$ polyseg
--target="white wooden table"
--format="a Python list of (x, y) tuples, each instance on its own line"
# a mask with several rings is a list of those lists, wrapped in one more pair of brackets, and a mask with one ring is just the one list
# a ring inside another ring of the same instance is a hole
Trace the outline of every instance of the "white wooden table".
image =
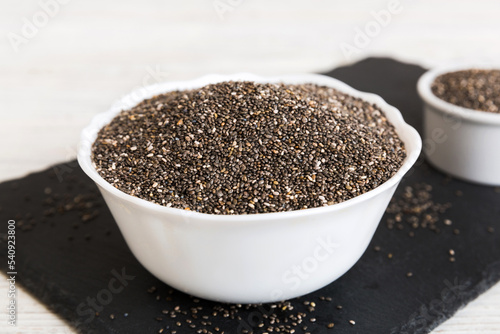
[[(297, 72), (314, 72), (323, 71), (371, 55), (385, 55), (427, 66), (452, 59), (467, 57), (496, 58), (500, 57), (500, 1), (395, 0), (331, 1), (197, 0), (188, 2), (160, 0), (125, 1), (71, 0), (1, 0), (0, 5), (1, 36), (0, 43), (0, 181), (18, 177), (74, 157), (80, 131), (95, 114), (105, 110), (116, 99), (133, 89), (158, 81), (184, 79), (215, 72), (224, 73), (247, 71), (267, 75)], [(436, 329), (434, 333), (500, 333), (500, 285), (498, 284)], [(18, 322), (16, 327), (7, 326), (6, 304), (0, 306), (0, 333), (73, 333), (72, 329), (49, 310), (21, 289), (18, 293)], [(7, 282), (2, 274), (0, 278), (0, 304), (6, 300)], [(370, 36), (361, 37), (359, 31), (366, 31)]]

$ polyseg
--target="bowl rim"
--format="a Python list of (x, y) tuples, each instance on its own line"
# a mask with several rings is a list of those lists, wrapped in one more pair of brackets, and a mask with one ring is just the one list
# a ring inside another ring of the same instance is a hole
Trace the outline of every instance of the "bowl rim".
[(493, 69), (500, 70), (500, 64), (498, 63), (485, 61), (467, 62), (459, 61), (461, 62), (453, 62), (434, 67), (423, 74), (419, 79), (417, 83), (417, 91), (424, 102), (430, 105), (440, 112), (445, 114), (449, 114), (462, 119), (481, 124), (500, 125), (500, 113), (495, 113), (467, 108), (455, 105), (439, 98), (431, 91), (431, 86), (435, 79), (440, 75), (453, 72), (472, 69), (487, 70)]
[[(243, 221), (267, 220), (279, 218), (283, 219), (339, 211), (372, 198), (398, 184), (404, 176), (418, 159), (422, 146), (422, 141), (417, 131), (404, 121), (403, 117), (399, 110), (389, 104), (378, 95), (359, 91), (334, 78), (318, 74), (300, 74), (273, 76), (260, 76), (248, 73), (238, 73), (229, 75), (221, 75), (215, 74), (203, 76), (193, 80), (176, 81), (159, 83), (137, 89), (126, 95), (113, 104), (111, 108), (94, 116), (89, 124), (82, 130), (77, 155), (78, 162), (84, 172), (100, 187), (128, 203), (159, 213), (178, 216), (185, 219), (190, 218), (196, 218), (221, 223), (234, 220)], [(160, 205), (128, 194), (114, 187), (98, 174), (91, 160), (91, 147), (100, 129), (107, 124), (121, 111), (132, 107), (143, 100), (168, 91), (198, 88), (208, 84), (226, 81), (252, 81), (262, 83), (284, 83), (288, 84), (301, 83), (312, 83), (327, 86), (377, 105), (385, 114), (395, 128), (397, 133), (404, 142), (407, 155), (398, 171), (389, 179), (372, 190), (345, 201), (326, 206), (281, 212), (246, 214), (209, 214)], [(137, 93), (142, 90), (142, 95)]]

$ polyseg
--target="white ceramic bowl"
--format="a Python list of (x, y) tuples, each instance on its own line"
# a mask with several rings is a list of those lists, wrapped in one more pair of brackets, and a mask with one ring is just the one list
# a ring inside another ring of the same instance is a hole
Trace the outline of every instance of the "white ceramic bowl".
[[(239, 303), (257, 303), (283, 300), (309, 293), (326, 285), (338, 278), (354, 265), (366, 249), (397, 186), (404, 175), (416, 161), (421, 149), (421, 141), (417, 132), (404, 121), (399, 111), (378, 96), (357, 91), (337, 80), (319, 75), (301, 75), (264, 78), (248, 74), (237, 74), (228, 76), (212, 75), (190, 81), (161, 83), (135, 92), (125, 97), (105, 113), (96, 116), (82, 133), (78, 156), (79, 165), (97, 184), (128, 245), (138, 260), (155, 276), (169, 285), (190, 294), (212, 300)], [(208, 84), (230, 80), (248, 80), (257, 82), (314, 83), (331, 87), (378, 105), (395, 127), (406, 147), (407, 157), (399, 171), (390, 179), (375, 189), (347, 201), (329, 206), (288, 212), (245, 215), (212, 215), (161, 206), (129, 195), (113, 187), (98, 174), (91, 161), (91, 147), (100, 128), (107, 124), (124, 108), (132, 107), (142, 100), (167, 91), (197, 88)]]
[(445, 73), (469, 69), (500, 69), (500, 65), (496, 65), (480, 63), (461, 63), (438, 67), (427, 72), (419, 79), (417, 86), (419, 94), (424, 103), (424, 152), (429, 162), (439, 169), (453, 176), (476, 183), (488, 185), (500, 185), (500, 150), (497, 146), (500, 141), (500, 114), (481, 111), (460, 107), (442, 100), (432, 93), (431, 86), (437, 76)]

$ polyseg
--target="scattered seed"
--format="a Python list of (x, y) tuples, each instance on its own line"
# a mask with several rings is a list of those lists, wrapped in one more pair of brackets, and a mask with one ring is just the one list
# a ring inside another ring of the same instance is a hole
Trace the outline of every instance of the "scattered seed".
[[(439, 223), (441, 220), (440, 216), (444, 213), (451, 207), (451, 203), (437, 203), (432, 200), (432, 186), (424, 183), (418, 183), (404, 187), (404, 192), (393, 197), (386, 211), (388, 217), (386, 221), (386, 225), (388, 229), (393, 230), (395, 226), (397, 230), (404, 230), (411, 229), (408, 233), (408, 237), (415, 237), (415, 231), (419, 229), (427, 229), (436, 233), (440, 233)], [(444, 219), (444, 225), (451, 225), (451, 220)]]

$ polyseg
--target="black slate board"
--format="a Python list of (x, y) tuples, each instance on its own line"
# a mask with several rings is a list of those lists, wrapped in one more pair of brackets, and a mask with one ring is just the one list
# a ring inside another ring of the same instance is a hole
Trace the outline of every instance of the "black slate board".
[[(181, 313), (175, 319), (163, 314), (161, 310), (173, 310), (176, 305), (187, 311), (201, 305), (200, 316), (220, 306), (230, 310), (231, 306), (202, 300), (198, 301), (159, 282), (138, 263), (128, 249), (96, 188), (73, 161), (58, 165), (51, 169), (0, 185), (0, 214), (1, 220), (0, 269), (7, 273), (6, 231), (8, 219), (16, 220), (16, 261), (17, 281), (82, 333), (156, 333), (163, 328), (163, 332), (192, 333), (203, 327), (213, 331), (216, 326), (227, 333), (238, 333), (253, 329), (256, 334), (266, 330), (257, 326), (257, 321), (275, 311), (283, 322), (289, 313), (303, 311), (308, 315), (301, 326), (307, 325), (309, 333), (427, 333), (500, 279), (500, 194), (497, 189), (447, 179), (420, 159), (401, 184), (396, 194), (400, 194), (404, 186), (422, 182), (433, 185), (433, 195), (436, 202), (453, 204), (444, 216), (454, 221), (452, 226), (446, 226), (440, 222), (441, 234), (419, 229), (414, 238), (409, 238), (406, 231), (389, 230), (383, 220), (376, 233), (371, 245), (357, 264), (341, 278), (319, 291), (292, 301), (294, 311), (271, 309), (270, 305), (238, 309), (241, 320), (219, 316), (208, 325), (191, 329)], [(415, 90), (416, 79), (425, 71), (421, 68), (387, 59), (371, 58), (350, 66), (337, 69), (327, 73), (361, 90), (377, 93), (401, 110), (406, 120), (420, 131), (421, 105)], [(317, 309), (310, 315), (303, 301), (314, 301)], [(49, 198), (59, 204), (60, 208), (52, 212), (46, 202)], [(97, 297), (99, 316), (90, 311), (90, 306)], [(456, 262), (449, 262), (448, 249), (456, 250)], [(120, 282), (113, 278), (122, 275), (128, 275)], [(331, 302), (320, 300), (321, 296), (333, 298)], [(374, 244), (382, 247), (378, 253), (373, 250)], [(333, 329), (326, 328), (330, 322), (336, 323)], [(452, 229), (460, 229), (460, 235), (453, 234)], [(74, 202), (78, 203), (64, 208), (65, 203)], [(84, 207), (81, 203), (89, 203), (92, 207)], [(177, 320), (183, 323), (181, 327), (176, 326)], [(388, 260), (387, 253), (395, 254)], [(355, 325), (350, 325), (349, 320), (355, 320)], [(413, 277), (405, 276), (411, 270)], [(295, 333), (305, 332), (301, 327)], [(153, 285), (157, 289), (148, 291)]]

